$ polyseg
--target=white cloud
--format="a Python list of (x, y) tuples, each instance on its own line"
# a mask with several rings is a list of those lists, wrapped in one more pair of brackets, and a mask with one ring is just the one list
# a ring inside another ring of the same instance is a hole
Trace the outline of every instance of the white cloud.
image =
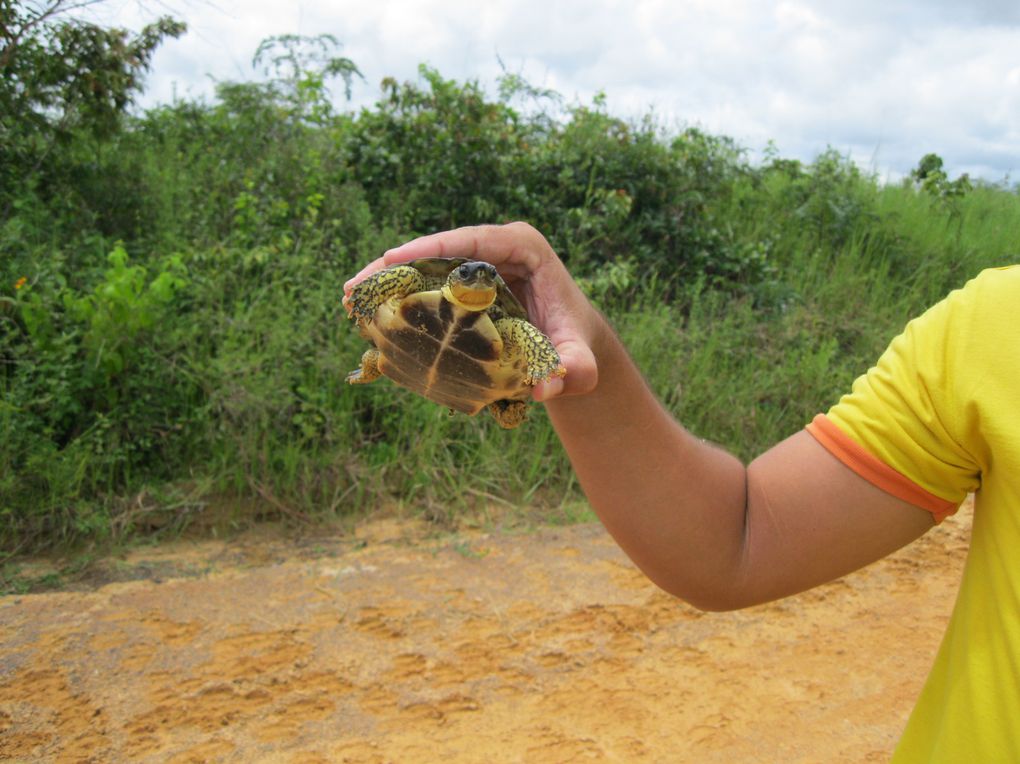
[[(905, 173), (929, 150), (943, 155), (949, 170), (998, 180), (1018, 166), (1020, 113), (1020, 4), (1008, 1), (909, 0), (892, 4), (886, 0), (786, 0), (771, 4), (756, 0), (577, 0), (480, 3), (463, 0), (305, 0), (290, 4), (272, 0), (220, 0), (215, 4), (192, 0), (171, 12), (190, 23), (185, 39), (165, 43), (156, 57), (144, 103), (165, 102), (173, 96), (194, 97), (213, 92), (210, 79), (246, 79), (254, 76), (249, 61), (260, 40), (275, 33), (334, 34), (367, 78), (354, 89), (358, 106), (375, 101), (382, 78), (415, 79), (418, 63), (428, 63), (450, 79), (477, 79), (494, 91), (500, 60), (535, 84), (556, 89), (569, 99), (587, 100), (603, 89), (614, 112), (638, 117), (652, 108), (667, 122), (684, 122), (729, 135), (754, 151), (773, 138), (783, 154), (808, 161), (829, 145), (892, 175)], [(107, 17), (136, 28), (158, 11), (122, 1), (100, 5)]]

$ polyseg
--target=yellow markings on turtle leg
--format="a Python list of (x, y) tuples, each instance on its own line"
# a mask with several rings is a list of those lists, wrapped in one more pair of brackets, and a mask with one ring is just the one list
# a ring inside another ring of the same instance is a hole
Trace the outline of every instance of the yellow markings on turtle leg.
[(523, 354), (527, 364), (526, 384), (533, 385), (554, 376), (564, 376), (566, 371), (551, 340), (532, 324), (521, 319), (507, 317), (496, 320), (495, 325), (509, 350), (519, 349)]
[(382, 375), (379, 365), (381, 354), (377, 349), (373, 348), (368, 350), (363, 354), (360, 367), (352, 371), (347, 375), (346, 380), (349, 384), (365, 384), (373, 381)]
[(413, 293), (427, 289), (427, 279), (414, 267), (403, 265), (388, 268), (371, 275), (355, 286), (348, 301), (351, 316), (358, 325), (371, 321), (380, 305), (393, 297), (402, 298)]

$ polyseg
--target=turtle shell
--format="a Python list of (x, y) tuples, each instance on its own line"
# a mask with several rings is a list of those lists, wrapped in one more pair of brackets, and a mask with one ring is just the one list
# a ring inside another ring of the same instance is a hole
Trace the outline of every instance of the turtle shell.
[(440, 290), (450, 271), (468, 260), (434, 258), (408, 263), (424, 274), (431, 289), (384, 302), (361, 331), (380, 351), (379, 367), (383, 374), (395, 382), (445, 407), (472, 415), (497, 400), (529, 400), (532, 387), (525, 383), (526, 360), (522, 352), (504, 355), (504, 343), (492, 321), (504, 315), (527, 319), (526, 310), (500, 279), (494, 305), (485, 311), (468, 311), (446, 300)]

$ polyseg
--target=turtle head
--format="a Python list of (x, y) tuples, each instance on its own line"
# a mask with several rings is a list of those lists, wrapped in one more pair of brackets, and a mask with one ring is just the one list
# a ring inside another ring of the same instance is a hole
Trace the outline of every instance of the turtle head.
[(495, 300), (500, 279), (496, 268), (489, 263), (473, 261), (464, 263), (453, 269), (442, 289), (443, 297), (467, 311), (483, 311), (490, 307)]

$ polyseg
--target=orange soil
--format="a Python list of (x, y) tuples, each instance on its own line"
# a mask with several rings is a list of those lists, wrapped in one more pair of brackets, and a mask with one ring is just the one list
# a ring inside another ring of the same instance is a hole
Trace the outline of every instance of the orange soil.
[(27, 761), (537, 762), (614, 761), (620, 762), (887, 761), (934, 656), (954, 598), (967, 547), (969, 509), (895, 556), (858, 573), (794, 598), (732, 614), (702, 614), (658, 591), (641, 576), (597, 525), (426, 540), (406, 523), (376, 523), (358, 532), (378, 536), (357, 550), (348, 538), (319, 540), (315, 552), (286, 541), (186, 543), (136, 552), (120, 566), (163, 578), (104, 584), (92, 590), (0, 597), (0, 758)]

